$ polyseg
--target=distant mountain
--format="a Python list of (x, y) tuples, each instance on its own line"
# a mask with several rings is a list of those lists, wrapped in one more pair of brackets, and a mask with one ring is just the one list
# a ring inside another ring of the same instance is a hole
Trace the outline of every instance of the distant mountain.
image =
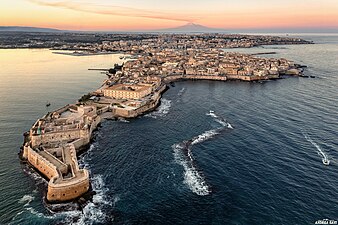
[(197, 24), (193, 23), (188, 23), (188, 24), (181, 26), (173, 28), (163, 29), (157, 30), (153, 32), (173, 33), (222, 33), (226, 32), (225, 30), (214, 28), (212, 28)]
[(48, 28), (31, 27), (15, 26), (0, 26), (0, 32), (11, 32), (9, 31), (16, 32), (61, 32), (61, 30), (54, 29)]

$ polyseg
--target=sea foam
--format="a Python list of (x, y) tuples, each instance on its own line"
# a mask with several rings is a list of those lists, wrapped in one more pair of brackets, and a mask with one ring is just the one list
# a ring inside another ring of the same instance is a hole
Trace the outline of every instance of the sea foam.
[[(179, 143), (181, 144), (176, 144), (172, 146), (174, 152), (174, 156), (175, 160), (178, 164), (182, 165), (184, 169), (184, 181), (183, 181), (189, 188), (192, 192), (198, 195), (203, 196), (207, 195), (210, 193), (210, 189), (203, 177), (193, 164), (193, 159), (191, 153), (191, 152), (187, 154), (188, 158), (184, 156), (183, 152), (185, 147), (183, 143)], [(190, 152), (189, 148), (187, 151)]]
[(145, 115), (147, 117), (151, 117), (156, 119), (156, 118), (160, 117), (164, 117), (168, 114), (171, 107), (171, 102), (173, 101), (169, 100), (168, 100), (164, 98), (162, 98), (161, 101), (161, 103), (159, 107), (154, 111), (150, 113)]

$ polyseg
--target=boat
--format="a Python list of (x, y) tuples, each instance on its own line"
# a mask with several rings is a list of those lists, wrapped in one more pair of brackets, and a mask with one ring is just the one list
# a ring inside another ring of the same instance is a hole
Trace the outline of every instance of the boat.
[(327, 158), (323, 158), (325, 159), (322, 159), (323, 164), (325, 165), (329, 165), (330, 163), (330, 162)]
[(210, 110), (209, 113), (216, 113), (212, 110)]
[(46, 107), (48, 107), (52, 104), (49, 102), (48, 102), (46, 103)]

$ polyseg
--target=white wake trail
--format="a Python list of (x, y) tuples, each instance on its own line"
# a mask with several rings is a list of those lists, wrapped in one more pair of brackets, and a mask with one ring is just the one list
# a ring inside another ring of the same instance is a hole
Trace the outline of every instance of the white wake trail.
[(307, 141), (309, 141), (312, 145), (316, 147), (318, 154), (322, 157), (322, 161), (324, 165), (329, 165), (330, 161), (328, 158), (327, 154), (325, 154), (325, 152), (321, 149), (319, 145), (312, 140), (307, 134), (303, 133), (303, 134)]
[(233, 129), (233, 127), (227, 120), (222, 118), (223, 117), (219, 117), (217, 114), (216, 115), (214, 111), (210, 111), (210, 112), (205, 115), (207, 115), (213, 117), (215, 121), (222, 125), (224, 127), (226, 127), (230, 129)]
[[(176, 144), (172, 146), (174, 153), (175, 161), (179, 164), (183, 166), (184, 170), (184, 182), (189, 188), (192, 192), (196, 194), (201, 196), (205, 196), (209, 194), (211, 192), (209, 187), (204, 179), (201, 175), (200, 173), (193, 164), (193, 158), (190, 149), (185, 149), (185, 143), (179, 143), (181, 144)], [(187, 151), (187, 156), (189, 157), (185, 157), (183, 151)]]
[(190, 139), (191, 140), (180, 142), (182, 143), (174, 144), (172, 147), (174, 154), (175, 161), (179, 164), (184, 167), (184, 182), (189, 188), (192, 192), (198, 195), (203, 196), (210, 194), (211, 192), (210, 188), (204, 178), (202, 171), (197, 169), (195, 165), (194, 160), (192, 153), (192, 146), (199, 144), (213, 138), (217, 135), (219, 135), (221, 131), (227, 128), (232, 129), (234, 128), (225, 120), (217, 115), (212, 111), (206, 115), (213, 117), (215, 121), (222, 125), (221, 127), (203, 132), (203, 133)]

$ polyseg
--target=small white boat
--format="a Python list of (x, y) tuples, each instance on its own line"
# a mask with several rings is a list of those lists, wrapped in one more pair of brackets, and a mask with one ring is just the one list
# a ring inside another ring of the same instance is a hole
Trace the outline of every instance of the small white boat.
[(216, 113), (212, 110), (210, 110), (209, 113)]
[(329, 165), (330, 163), (330, 161), (326, 158), (325, 157), (322, 161), (324, 165)]

